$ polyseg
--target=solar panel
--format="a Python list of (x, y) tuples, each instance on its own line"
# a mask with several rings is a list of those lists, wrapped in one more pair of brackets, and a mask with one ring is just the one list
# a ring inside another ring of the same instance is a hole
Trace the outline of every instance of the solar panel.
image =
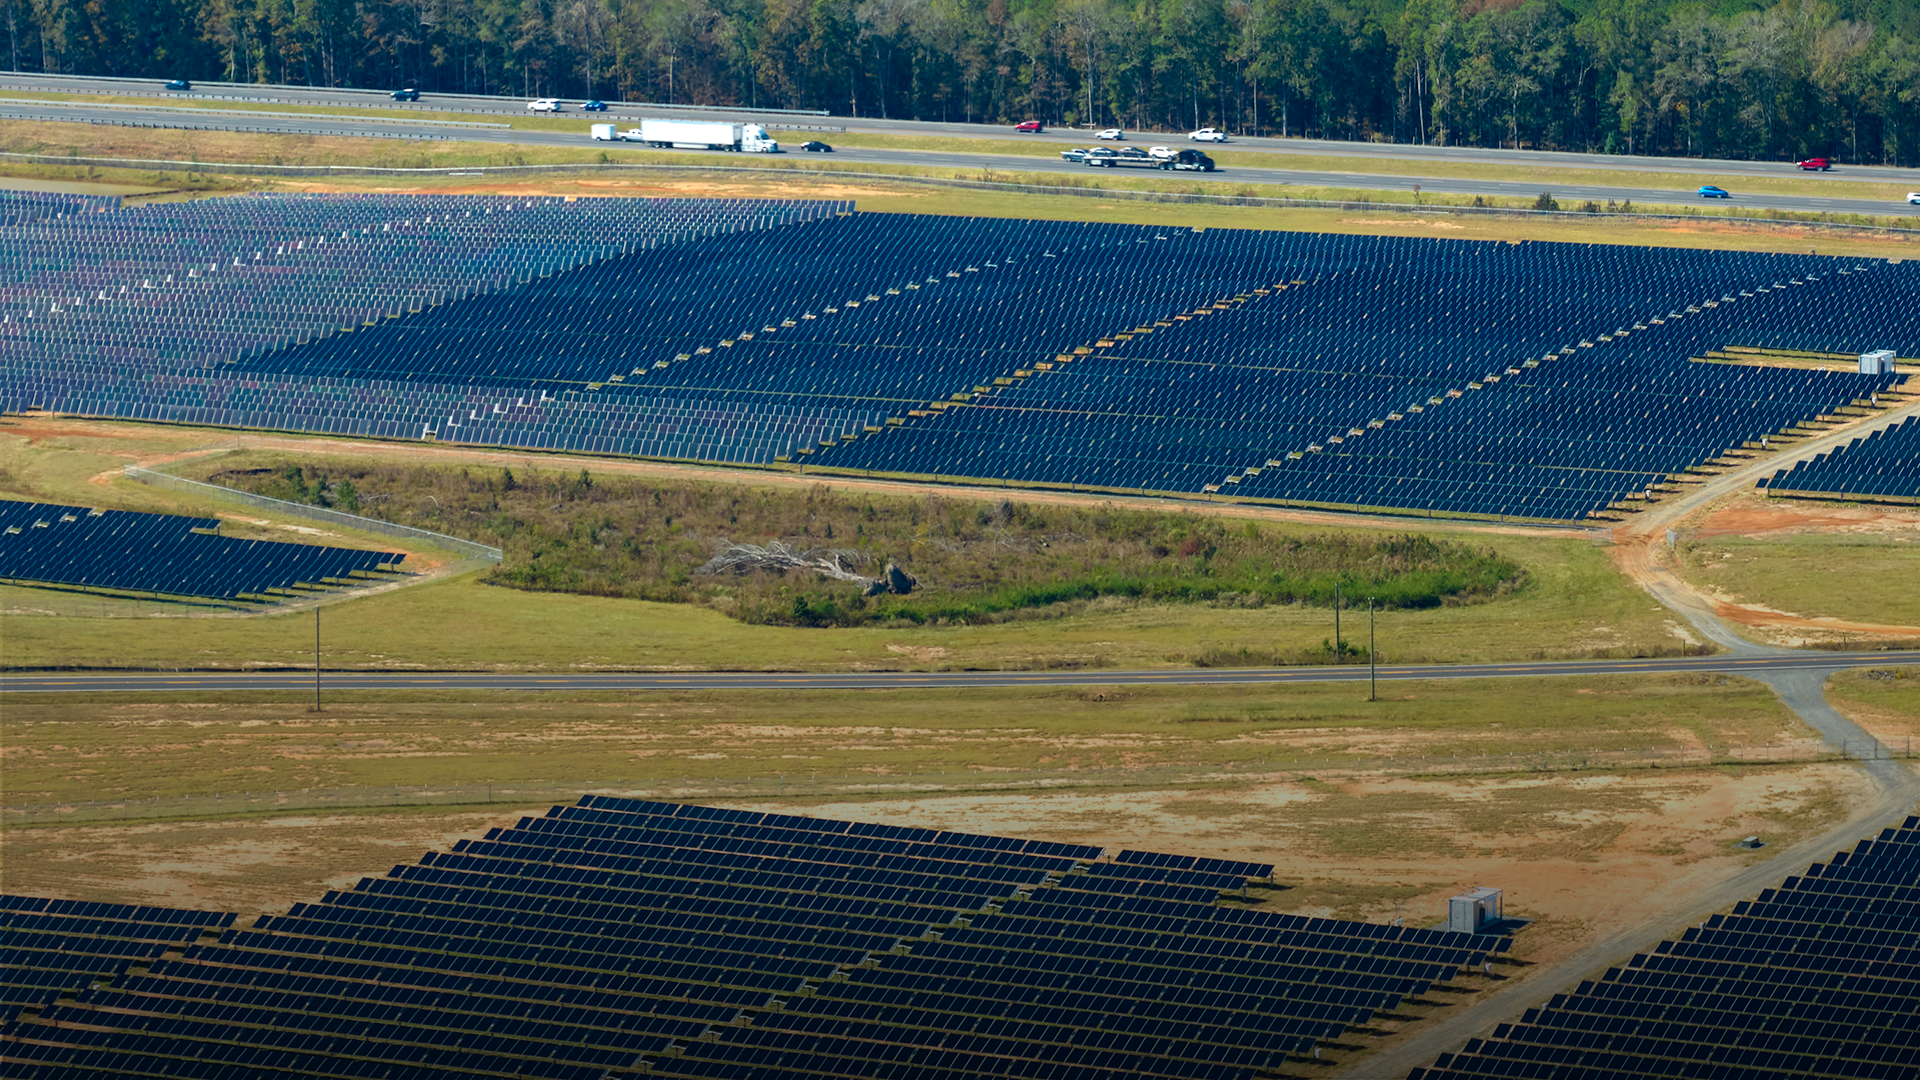
[(1874, 1077), (1913, 1076), (1920, 1057), (1920, 1028), (1912, 1020), (1920, 1009), (1920, 818), (1910, 818), (1774, 889), (1632, 959), (1526, 1013), (1521, 1018), (1409, 1075), (1409, 1080), (1526, 1075), (1546, 1067), (1554, 1077), (1657, 1076), (1791, 1076)]
[(405, 554), (225, 537), (199, 532), (220, 527), (217, 519), (87, 508), (0, 500), (0, 580), (229, 600), (260, 599), (298, 589), (326, 588), (355, 579), (375, 578), (404, 562)]
[(1125, 491), (1199, 493), (1292, 504), (1563, 521), (1600, 513), (1746, 442), (1811, 422), (1888, 388), (1898, 376), (1692, 361), (1729, 346), (1804, 351), (1920, 348), (1914, 264), (1802, 255), (857, 214), (836, 202), (263, 195), (70, 215), (27, 227), (0, 223), (0, 349), (0, 411), (39, 408), (79, 414), (757, 465), (786, 462), (845, 472)]
[[(731, 1076), (741, 1071), (848, 1076), (1142, 1076), (1243, 1080), (1345, 1032), (1505, 945), (1493, 939), (1219, 907), (1219, 889), (1144, 879), (1138, 866), (1160, 857), (1110, 863), (1096, 847), (591, 796), (288, 911), (239, 926), (232, 916), (95, 909), (49, 914), (51, 901), (0, 898), (0, 925), (52, 943), (84, 926), (169, 927), (165, 940), (128, 937), (96, 967), (58, 968), (41, 948), (0, 1031), (0, 1065), (11, 1075), (185, 1075), (194, 1070), (261, 1070), (321, 1076), (406, 1075)], [(1094, 881), (1127, 886), (1118, 892), (1074, 887)], [(1021, 865), (1032, 858), (1059, 863), (1057, 871)]]

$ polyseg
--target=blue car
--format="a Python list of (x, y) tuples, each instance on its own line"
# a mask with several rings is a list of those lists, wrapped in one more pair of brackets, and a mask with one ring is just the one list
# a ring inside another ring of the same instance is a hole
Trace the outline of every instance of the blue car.
[(607, 111), (607, 106), (602, 101), (595, 99), (584, 102), (581, 107), (582, 111)]
[(1731, 197), (1729, 192), (1717, 186), (1711, 185), (1703, 185), (1697, 190), (1700, 198), (1716, 198), (1727, 199)]

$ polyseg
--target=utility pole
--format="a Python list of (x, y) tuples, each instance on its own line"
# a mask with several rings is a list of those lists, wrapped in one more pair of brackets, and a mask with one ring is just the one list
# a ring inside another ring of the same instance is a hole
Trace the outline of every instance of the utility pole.
[(315, 612), (314, 668), (314, 712), (322, 712), (321, 695), (320, 632), (320, 607), (316, 605)]
[(1373, 597), (1369, 597), (1369, 702), (1376, 701), (1377, 675), (1375, 652), (1374, 614), (1375, 606)]
[(1343, 648), (1340, 636), (1340, 620), (1341, 592), (1340, 583), (1336, 579), (1335, 588), (1335, 631), (1334, 642), (1335, 664), (1342, 663)]

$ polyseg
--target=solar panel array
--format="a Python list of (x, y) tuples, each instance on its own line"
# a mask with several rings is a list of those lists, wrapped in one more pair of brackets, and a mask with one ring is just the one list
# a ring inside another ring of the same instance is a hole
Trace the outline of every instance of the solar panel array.
[(104, 213), (121, 207), (121, 197), (47, 192), (10, 190), (0, 190), (0, 226), (19, 225), (46, 221), (71, 215), (90, 213)]
[[(1751, 440), (1819, 418), (1888, 386), (1898, 377), (1690, 362), (1720, 347), (1920, 353), (1920, 268), (1857, 258), (855, 214), (839, 203), (626, 205), (630, 200), (524, 201), (489, 214), (479, 197), (441, 196), (412, 208), (395, 198), (205, 200), (189, 219), (150, 209), (78, 218), (84, 227), (0, 232), (0, 254), (25, 244), (34, 287), (0, 308), (0, 409), (43, 408), (94, 415), (752, 464), (792, 461), (847, 471), (1155, 492), (1220, 492), (1247, 500), (1576, 520)], [(152, 272), (100, 259), (132, 234), (157, 253), (139, 266), (180, 264), (200, 228), (215, 253), (165, 286), (194, 304), (147, 301)], [(468, 251), (480, 239), (513, 253), (484, 259)]]
[(16, 1077), (297, 1075), (328, 1076), (646, 1076), (1081, 1077), (1244, 1078), (1335, 1037), (1504, 947), (1504, 939), (1282, 915), (1219, 905), (1221, 891), (1271, 873), (1270, 866), (1129, 852), (1108, 863), (1097, 847), (590, 796), (310, 903), (236, 928), (0, 1026), (0, 1069)]
[(1920, 818), (1913, 818), (1796, 877), (1652, 950), (1525, 1013), (1520, 1023), (1499, 1025), (1491, 1038), (1471, 1040), (1462, 1053), (1441, 1055), (1433, 1067), (1413, 1070), (1408, 1080), (1463, 1080), (1486, 1077), (1598, 1080), (1638, 1076), (1738, 1080), (1765, 1077), (1909, 1078), (1920, 1074), (1920, 827)]
[(1912, 417), (1848, 442), (1846, 445), (1774, 474), (1762, 484), (1771, 492), (1782, 493), (1798, 492), (1851, 497), (1920, 498), (1920, 418)]
[(218, 519), (0, 500), (0, 580), (74, 587), (232, 600), (259, 599), (301, 588), (322, 588), (398, 569), (405, 554), (220, 536), (198, 531), (218, 529)]
[(205, 931), (232, 925), (235, 915), (158, 908), (0, 895), (0, 1022), (12, 1022), (25, 1009), (47, 1007), (63, 995), (124, 976), (136, 965), (142, 965), (200, 939)]

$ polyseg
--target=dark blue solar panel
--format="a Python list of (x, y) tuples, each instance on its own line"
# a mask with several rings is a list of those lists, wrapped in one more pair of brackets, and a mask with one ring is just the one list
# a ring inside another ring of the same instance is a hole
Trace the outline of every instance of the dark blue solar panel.
[(218, 528), (219, 520), (0, 500), (0, 580), (226, 599), (259, 598), (300, 587), (319, 587), (396, 568), (405, 554), (223, 537), (193, 530)]
[(1910, 819), (1749, 901), (1606, 972), (1493, 1032), (1409, 1075), (1411, 1080), (1537, 1075), (1580, 1080), (1622, 1076), (1741, 1076), (1912, 1077), (1920, 1065), (1920, 1028), (1912, 1020), (1920, 1009), (1920, 817)]
[(1773, 475), (1762, 484), (1775, 494), (1804, 493), (1852, 498), (1920, 499), (1920, 418), (1908, 418), (1854, 441)]
[(0, 277), (10, 250), (16, 291), (0, 304), (0, 408), (749, 464), (795, 461), (842, 471), (1227, 496), (1287, 503), (1561, 520), (1586, 518), (1740, 445), (1867, 398), (1896, 377), (1691, 362), (1726, 345), (1805, 350), (1920, 349), (1919, 268), (1856, 258), (851, 214), (843, 203), (264, 196), (63, 217), (30, 230), (0, 225)]
[[(252, 922), (102, 906), (56, 912), (48, 901), (0, 899), (0, 932), (69, 943), (65, 953), (3, 947), (44, 961), (19, 979), (0, 1033), (0, 1066), (10, 1075), (240, 1075), (249, 1070), (323, 1076), (377, 1075), (714, 1076), (789, 1070), (834, 1075), (1172, 1077), (1247, 1080), (1486, 956), (1489, 939), (1223, 908), (1211, 902), (1219, 890), (1145, 879), (1136, 864), (1105, 863), (1093, 847), (589, 796), (346, 890)], [(123, 940), (119, 953), (81, 953), (72, 943), (101, 927), (162, 926), (172, 938)], [(1110, 892), (1074, 887), (1096, 881), (1122, 887)]]

